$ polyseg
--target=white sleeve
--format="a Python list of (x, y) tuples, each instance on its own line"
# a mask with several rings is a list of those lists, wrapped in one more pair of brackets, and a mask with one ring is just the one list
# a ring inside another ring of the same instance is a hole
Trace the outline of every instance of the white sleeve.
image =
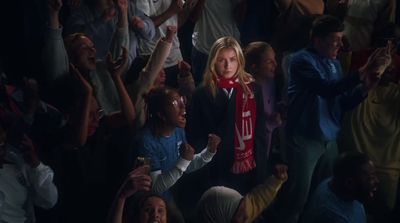
[(191, 161), (186, 160), (182, 158), (179, 158), (179, 159), (174, 167), (169, 170), (165, 172), (160, 171), (162, 170), (153, 171), (150, 175), (153, 181), (152, 190), (157, 193), (161, 193), (166, 191), (172, 186), (176, 183), (183, 174), (184, 170), (185, 172), (187, 168), (190, 165)]
[(58, 192), (56, 187), (53, 182), (53, 178), (54, 174), (51, 168), (41, 163), (35, 168), (27, 167), (28, 180), (29, 180), (33, 190), (33, 198), (34, 204), (40, 207), (47, 209), (52, 208), (56, 204), (58, 197)]
[(120, 27), (116, 29), (111, 42), (110, 51), (113, 58), (115, 61), (122, 53), (122, 47), (125, 47), (128, 51), (129, 49), (129, 28), (127, 27)]
[(46, 75), (46, 80), (50, 82), (57, 80), (62, 77), (64, 77), (68, 74), (69, 70), (69, 61), (62, 36), (62, 29), (61, 27), (58, 29), (54, 29), (48, 28), (48, 32), (42, 54), (42, 60), (44, 64)]
[(208, 151), (207, 147), (200, 152), (201, 153), (195, 154), (195, 155), (192, 161), (188, 167), (187, 170), (187, 172), (192, 172), (202, 167), (211, 161), (215, 153), (212, 153)]

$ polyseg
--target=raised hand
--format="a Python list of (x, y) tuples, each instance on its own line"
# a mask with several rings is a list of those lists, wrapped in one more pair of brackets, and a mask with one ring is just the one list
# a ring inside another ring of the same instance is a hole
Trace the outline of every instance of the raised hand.
[(175, 26), (167, 26), (167, 32), (165, 37), (164, 40), (165, 41), (172, 43), (173, 38), (174, 36), (177, 32), (177, 27)]
[(85, 79), (77, 68), (71, 63), (70, 64), (70, 72), (73, 76), (76, 81), (81, 89), (84, 91), (85, 95), (89, 95), (93, 93), (93, 89), (90, 83)]
[(113, 2), (111, 1), (109, 5), (103, 12), (102, 18), (105, 22), (109, 22), (110, 21), (115, 17), (117, 13), (114, 6)]
[(132, 27), (136, 30), (143, 30), (145, 25), (144, 21), (139, 17), (137, 16), (133, 16), (131, 17), (131, 21)]
[(62, 6), (62, 0), (48, 0), (48, 5), (50, 12), (50, 13), (54, 13), (58, 15), (59, 12)]
[(128, 50), (124, 47), (122, 47), (122, 55), (116, 60), (113, 59), (110, 52), (109, 54), (108, 52), (106, 63), (107, 61), (107, 68), (110, 73), (114, 77), (122, 77), (122, 76), (126, 71), (128, 67)]
[(190, 75), (191, 69), (191, 68), (190, 64), (183, 60), (179, 61), (178, 62), (178, 67), (180, 76), (186, 76)]
[(371, 54), (366, 63), (361, 69), (360, 67), (360, 78), (363, 83), (366, 90), (369, 90), (375, 87), (378, 83), (382, 75), (386, 69), (391, 63), (392, 58), (391, 57), (391, 46), (389, 42), (388, 45), (384, 48), (379, 48), (377, 49)]
[(182, 143), (180, 147), (180, 154), (181, 158), (182, 158), (189, 161), (193, 160), (195, 150), (194, 152), (194, 150), (190, 145), (186, 143)]
[(221, 138), (218, 136), (214, 134), (209, 134), (208, 137), (208, 141), (207, 148), (209, 152), (213, 153), (217, 152), (217, 149), (221, 141)]
[(25, 134), (24, 134), (22, 139), (21, 142), (20, 149), (22, 153), (24, 159), (26, 163), (32, 167), (37, 167), (40, 163), (39, 159), (36, 152), (34, 145), (31, 139)]
[(123, 199), (125, 199), (129, 197), (139, 191), (149, 191), (151, 188), (151, 177), (147, 174), (150, 170), (150, 166), (146, 165), (137, 168), (130, 172), (122, 185), (119, 190), (119, 197)]
[(114, 4), (117, 5), (118, 10), (121, 12), (127, 12), (128, 8), (128, 0), (114, 0)]
[(288, 174), (287, 173), (288, 169), (287, 165), (283, 164), (277, 164), (274, 166), (273, 173), (273, 174), (276, 178), (285, 182), (288, 178)]

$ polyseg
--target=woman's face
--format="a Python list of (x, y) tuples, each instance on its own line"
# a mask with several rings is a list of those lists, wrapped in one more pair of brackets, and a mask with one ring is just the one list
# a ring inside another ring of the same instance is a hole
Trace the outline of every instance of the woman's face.
[(266, 78), (274, 78), (275, 74), (275, 70), (277, 65), (277, 63), (275, 59), (275, 53), (273, 49), (272, 48), (268, 48), (261, 56), (259, 64), (256, 65), (256, 72)]
[(221, 50), (220, 50), (217, 56), (215, 63), (215, 70), (217, 74), (218, 75), (222, 77), (227, 79), (231, 78), (235, 76), (238, 70), (239, 65), (239, 61), (237, 56), (235, 50), (231, 48), (225, 48)]
[(165, 202), (160, 198), (158, 197), (150, 197), (148, 198), (147, 198), (142, 207), (140, 211), (140, 219), (139, 223), (167, 223), (167, 211)]

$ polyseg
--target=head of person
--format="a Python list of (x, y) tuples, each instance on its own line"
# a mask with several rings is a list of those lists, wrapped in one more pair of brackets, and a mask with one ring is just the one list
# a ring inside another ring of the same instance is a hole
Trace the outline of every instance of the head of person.
[(174, 127), (184, 128), (186, 124), (186, 100), (184, 96), (180, 95), (178, 91), (175, 89), (167, 87), (159, 87), (150, 91), (146, 98), (147, 104), (148, 114), (149, 120), (154, 126), (156, 128), (160, 126)]
[(70, 62), (74, 64), (81, 72), (88, 72), (96, 69), (96, 50), (92, 41), (88, 36), (82, 33), (76, 33), (69, 35), (64, 39), (64, 43)]
[(167, 203), (163, 198), (156, 194), (151, 192), (146, 192), (138, 192), (134, 195), (128, 198), (125, 204), (123, 214), (123, 223), (168, 223), (168, 207)]
[(243, 197), (240, 193), (233, 189), (221, 186), (214, 186), (207, 190), (202, 196), (199, 201), (197, 205), (197, 219), (199, 223), (223, 223), (240, 222), (244, 222), (234, 218), (236, 213), (240, 206)]
[(333, 16), (327, 15), (323, 15), (316, 18), (312, 25), (310, 36), (311, 41), (312, 45), (319, 53), (325, 57), (335, 59), (337, 56), (340, 49), (343, 45), (342, 39), (343, 37), (344, 24), (337, 18)]
[(251, 79), (251, 76), (244, 70), (245, 62), (244, 56), (240, 44), (232, 37), (223, 37), (215, 41), (210, 51), (203, 79), (203, 84), (209, 88), (213, 96), (215, 96), (217, 87), (216, 78), (222, 78), (226, 79), (237, 78), (242, 86)]
[(333, 183), (342, 189), (339, 189), (349, 197), (355, 200), (362, 202), (368, 202), (373, 198), (378, 186), (379, 182), (378, 178), (377, 178), (374, 165), (367, 155), (359, 152), (348, 152), (340, 155), (336, 161), (334, 165), (333, 174)]
[(246, 47), (244, 51), (244, 55), (246, 63), (246, 71), (250, 72), (254, 76), (257, 78), (266, 79), (264, 78), (271, 79), (275, 77), (275, 71), (277, 64), (275, 57), (275, 52), (271, 46), (271, 45), (265, 42), (250, 42)]

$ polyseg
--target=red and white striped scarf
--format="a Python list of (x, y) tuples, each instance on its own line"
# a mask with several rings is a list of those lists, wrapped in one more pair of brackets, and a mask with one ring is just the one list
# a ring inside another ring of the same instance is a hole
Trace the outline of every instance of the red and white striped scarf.
[(255, 168), (256, 166), (254, 155), (254, 133), (256, 117), (256, 104), (254, 94), (249, 94), (245, 92), (237, 77), (226, 79), (222, 77), (215, 77), (218, 87), (223, 88), (231, 88), (235, 89), (236, 93), (235, 107), (235, 122), (234, 145), (234, 162), (230, 172), (237, 174), (245, 173)]

